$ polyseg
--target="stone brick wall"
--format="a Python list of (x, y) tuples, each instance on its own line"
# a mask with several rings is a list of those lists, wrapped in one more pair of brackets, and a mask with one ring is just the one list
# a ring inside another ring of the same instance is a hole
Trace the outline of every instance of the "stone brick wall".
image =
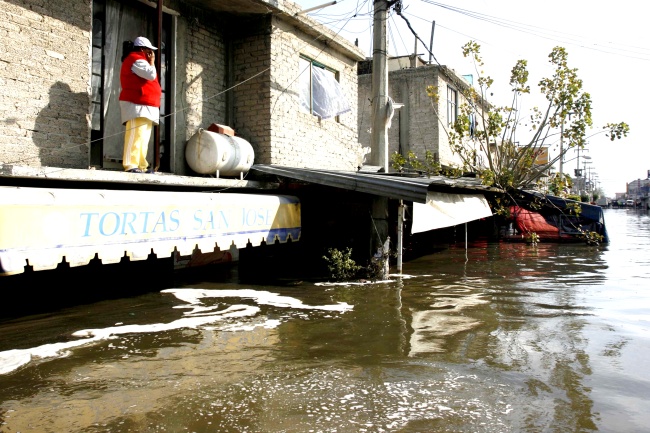
[[(220, 23), (218, 15), (193, 15), (191, 9), (184, 8), (178, 20), (178, 34), (177, 64), (186, 66), (177, 71), (177, 94), (184, 98), (175, 110), (183, 110), (183, 116), (177, 116), (177, 143), (184, 143), (201, 128), (206, 128), (212, 123), (227, 124), (235, 130), (236, 135), (250, 142), (255, 152), (255, 163), (303, 167), (342, 169), (355, 169), (360, 163), (360, 148), (356, 132), (357, 92), (356, 62), (330, 47), (314, 42), (314, 37), (305, 35), (302, 31), (279, 18), (283, 14), (242, 18), (235, 22)], [(339, 72), (340, 82), (349, 98), (352, 111), (341, 116), (338, 122), (333, 120), (320, 121), (314, 116), (300, 110), (297, 80), (300, 54), (311, 57)], [(176, 152), (176, 172), (188, 171), (183, 158), (185, 152)], [(297, 8), (295, 4), (288, 2), (283, 6)]]
[[(231, 88), (233, 114), (231, 124), (237, 135), (251, 143), (255, 153), (255, 163), (302, 167), (355, 170), (360, 163), (360, 147), (356, 130), (357, 90), (356, 62), (332, 49), (318, 43), (295, 27), (288, 24), (276, 15), (239, 23), (240, 30), (232, 33), (232, 67)], [(316, 117), (300, 110), (298, 91), (299, 58), (301, 54), (316, 60), (339, 72), (340, 82), (349, 98), (352, 111), (340, 116), (338, 121), (332, 119), (321, 121)], [(218, 108), (215, 112), (220, 119)]]
[(189, 171), (185, 163), (184, 153), (185, 143), (201, 128), (206, 129), (213, 123), (226, 124), (226, 44), (224, 36), (215, 23), (215, 16), (202, 16), (200, 20), (191, 15), (178, 18), (176, 70), (176, 81), (177, 95), (175, 111), (176, 115), (176, 132), (175, 173), (185, 174)]
[(234, 126), (236, 134), (251, 143), (255, 153), (254, 163), (273, 164), (271, 141), (270, 137), (271, 131), (269, 116), (270, 110), (270, 37), (267, 31), (260, 29), (259, 31), (239, 38), (233, 42), (234, 66), (233, 82)]
[[(360, 149), (356, 129), (356, 62), (335, 53), (332, 49), (322, 46), (276, 17), (269, 24), (268, 28), (234, 41), (234, 95), (235, 129), (237, 134), (251, 143), (255, 152), (255, 163), (299, 167), (353, 170), (360, 164)], [(352, 111), (340, 116), (338, 121), (333, 119), (320, 121), (317, 117), (300, 110), (298, 91), (299, 60), (301, 54), (317, 60), (338, 72), (340, 82), (349, 98)]]
[(90, 121), (89, 117), (90, 95), (90, 70), (89, 66), (91, 15), (91, 0), (48, 1), (44, 0), (0, 0), (0, 107), (0, 163), (30, 166), (49, 166), (79, 168), (87, 168), (89, 163)]
[[(271, 151), (269, 163), (297, 167), (348, 170), (355, 170), (362, 162), (362, 148), (358, 141), (357, 124), (357, 85), (356, 62), (321, 42), (276, 18), (273, 22), (273, 32), (271, 38), (271, 96), (270, 100), (271, 116)], [(299, 60), (301, 54), (337, 71), (339, 82), (350, 104), (351, 110), (335, 119), (319, 120), (319, 118), (300, 109), (299, 94)]]

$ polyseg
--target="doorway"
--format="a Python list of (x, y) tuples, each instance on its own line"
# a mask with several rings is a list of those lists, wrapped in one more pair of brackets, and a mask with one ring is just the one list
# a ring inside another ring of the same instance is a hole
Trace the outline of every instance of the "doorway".
[[(90, 165), (98, 168), (122, 170), (122, 158), (124, 127), (121, 122), (119, 101), (120, 85), (119, 71), (121, 63), (123, 42), (139, 36), (145, 36), (153, 42), (157, 40), (157, 9), (140, 2), (121, 2), (117, 0), (93, 0), (92, 57), (91, 143)], [(167, 94), (169, 87), (170, 57), (172, 18), (169, 14), (163, 13), (162, 32), (162, 43), (157, 52), (160, 57), (161, 68), (159, 72), (162, 94), (160, 112), (160, 123), (149, 144), (148, 158), (150, 166), (154, 167), (156, 139), (160, 153), (160, 171), (170, 171), (170, 125), (166, 114), (170, 112), (170, 99)]]

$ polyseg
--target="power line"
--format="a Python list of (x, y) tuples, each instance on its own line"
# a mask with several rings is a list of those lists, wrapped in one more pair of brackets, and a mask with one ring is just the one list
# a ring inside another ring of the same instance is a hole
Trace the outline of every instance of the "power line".
[[(562, 45), (569, 45), (596, 52), (645, 61), (650, 60), (650, 48), (625, 44), (616, 43), (609, 41), (599, 41), (572, 33), (524, 23), (453, 6), (431, 0), (420, 0), (424, 4), (429, 5), (464, 16), (469, 19), (486, 23), (507, 30), (528, 35), (532, 37), (556, 42)], [(435, 26), (443, 28), (484, 44), (495, 45), (487, 41), (488, 37), (478, 37), (470, 35), (450, 26), (446, 26), (443, 21), (438, 19)], [(416, 19), (424, 21), (430, 24), (432, 20), (425, 17), (433, 14), (414, 13), (406, 12), (406, 7), (402, 14)], [(347, 27), (344, 32), (352, 34), (359, 33)], [(472, 25), (465, 26), (471, 29)], [(313, 15), (317, 18), (321, 15)]]
[(399, 31), (397, 31), (398, 28), (393, 15), (390, 15), (389, 20), (388, 30), (391, 37), (391, 41), (393, 44), (396, 54), (398, 51), (396, 44), (396, 38), (393, 34), (393, 27), (396, 31), (397, 35), (402, 43), (404, 47), (404, 48), (408, 53), (408, 49)]
[[(451, 6), (430, 0), (421, 0), (422, 2), (463, 15), (470, 18), (510, 30), (531, 35), (538, 38), (550, 40), (564, 44), (568, 44), (590, 50), (631, 58), (642, 60), (650, 60), (650, 49), (622, 44), (615, 44), (619, 47), (606, 47), (602, 45), (613, 45), (609, 42), (593, 42), (581, 36), (566, 32), (560, 31), (500, 18), (485, 14)], [(455, 32), (456, 30), (441, 25), (439, 26)], [(416, 18), (423, 19), (419, 16), (412, 15)], [(624, 53), (629, 53), (635, 55), (629, 55)]]

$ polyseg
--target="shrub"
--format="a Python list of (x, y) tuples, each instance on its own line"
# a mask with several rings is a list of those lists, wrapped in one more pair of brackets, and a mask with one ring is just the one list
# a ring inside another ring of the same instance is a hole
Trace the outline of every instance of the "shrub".
[(362, 268), (362, 266), (357, 265), (355, 261), (351, 257), (352, 250), (348, 247), (343, 251), (333, 248), (328, 249), (328, 256), (323, 256), (323, 258), (327, 263), (327, 267), (330, 274), (330, 278), (336, 281), (341, 281), (353, 279), (357, 277)]

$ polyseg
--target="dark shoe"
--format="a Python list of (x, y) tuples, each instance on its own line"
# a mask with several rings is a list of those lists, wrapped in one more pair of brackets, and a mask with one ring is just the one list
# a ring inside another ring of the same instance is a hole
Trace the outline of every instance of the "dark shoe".
[(152, 168), (150, 168), (146, 170), (146, 173), (153, 174), (155, 174), (156, 173), (154, 169)]
[(133, 173), (143, 173), (143, 171), (141, 169), (137, 168), (131, 168), (133, 169), (126, 170), (126, 172)]

